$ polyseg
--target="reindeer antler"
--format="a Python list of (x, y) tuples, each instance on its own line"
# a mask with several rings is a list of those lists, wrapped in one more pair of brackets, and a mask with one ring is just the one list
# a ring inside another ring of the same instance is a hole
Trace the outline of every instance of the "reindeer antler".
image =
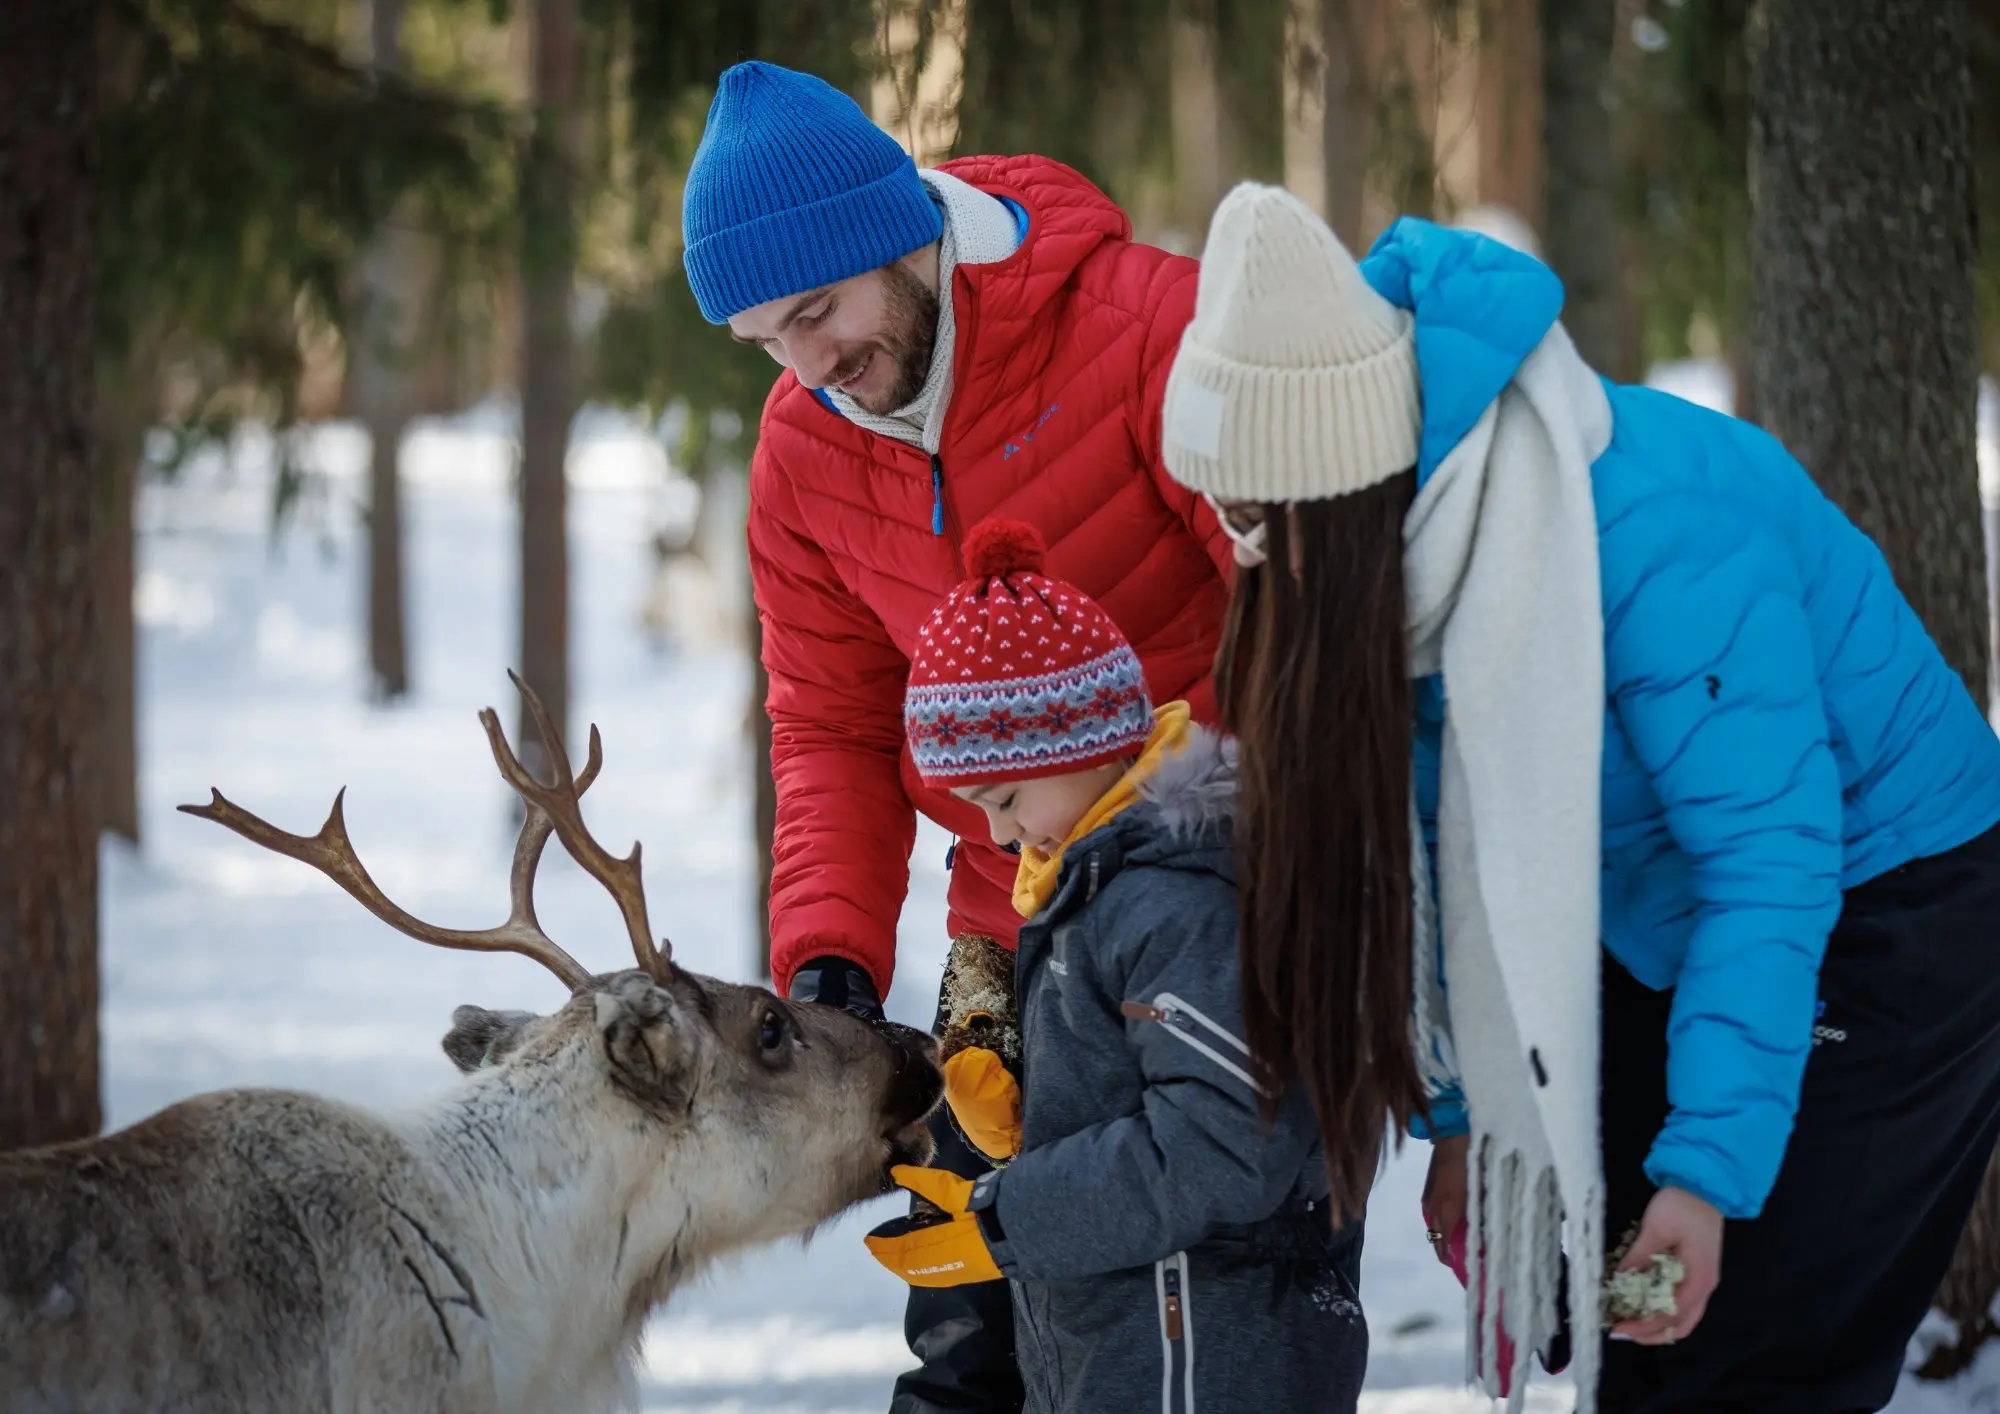
[[(181, 805), (179, 811), (224, 825), (258, 845), (310, 865), (334, 881), (382, 921), (406, 935), (434, 945), (467, 950), (516, 952), (542, 963), (574, 991), (589, 981), (592, 974), (543, 932), (535, 916), (532, 894), (534, 873), (552, 828), (546, 814), (530, 808), (516, 844), (510, 883), (510, 915), (504, 924), (481, 930), (449, 929), (421, 921), (394, 903), (376, 885), (354, 851), (344, 820), (342, 787), (320, 832), (310, 837), (287, 832), (232, 803), (214, 788), (210, 805)], [(582, 778), (587, 783), (599, 764), (594, 758)]]
[(574, 991), (589, 983), (593, 974), (546, 935), (537, 919), (532, 895), (537, 866), (552, 832), (579, 864), (613, 894), (632, 934), (638, 962), (655, 979), (664, 982), (672, 971), (670, 944), (664, 954), (654, 949), (648, 928), (637, 845), (624, 861), (612, 857), (592, 838), (580, 819), (579, 798), (596, 778), (602, 763), (601, 741), (595, 725), (591, 729), (588, 759), (582, 772), (573, 775), (567, 755), (543, 704), (518, 676), (509, 673), (528, 706), (552, 763), (557, 781), (545, 787), (524, 768), (508, 746), (492, 708), (480, 714), (502, 774), (523, 798), (525, 818), (516, 843), (510, 877), (510, 913), (504, 924), (481, 930), (446, 929), (417, 919), (390, 900), (372, 880), (350, 842), (344, 820), (342, 788), (318, 834), (309, 837), (284, 831), (231, 802), (214, 789), (209, 805), (181, 805), (182, 812), (219, 823), (263, 847), (307, 864), (328, 876), (383, 922), (418, 941), (455, 949), (516, 952), (543, 964)]
[[(639, 966), (657, 981), (666, 982), (672, 973), (671, 942), (663, 938), (657, 949), (651, 933), (642, 882), (640, 845), (635, 842), (629, 855), (620, 860), (596, 841), (582, 821), (579, 802), (582, 787), (574, 783), (564, 744), (541, 700), (519, 676), (510, 670), (509, 676), (527, 705), (550, 762), (554, 782), (546, 786), (524, 767), (507, 742), (494, 709), (486, 708), (480, 713), (499, 771), (532, 810), (539, 809), (549, 817), (557, 836), (574, 860), (609, 891), (620, 908)], [(601, 741), (595, 724), (590, 727), (590, 762), (601, 760)]]

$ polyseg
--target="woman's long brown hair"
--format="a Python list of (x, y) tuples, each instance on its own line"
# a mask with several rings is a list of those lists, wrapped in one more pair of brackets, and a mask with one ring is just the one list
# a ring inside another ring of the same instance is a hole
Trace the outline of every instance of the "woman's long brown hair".
[(1223, 722), (1238, 739), (1239, 959), (1247, 1043), (1270, 1109), (1294, 1079), (1303, 1086), (1317, 1115), (1336, 1216), (1361, 1212), (1381, 1156), (1387, 1126), (1425, 1111), (1425, 1093), (1412, 1043), (1412, 909), (1410, 809), (1413, 691), (1408, 675), (1401, 525), (1415, 488), (1410, 472), (1368, 490), (1330, 500), (1265, 506), (1268, 562), (1238, 573), (1218, 655), (1216, 681)]

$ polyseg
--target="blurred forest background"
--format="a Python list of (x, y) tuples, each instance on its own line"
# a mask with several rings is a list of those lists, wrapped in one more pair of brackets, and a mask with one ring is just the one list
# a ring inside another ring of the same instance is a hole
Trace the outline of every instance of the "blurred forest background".
[[(850, 92), (925, 165), (970, 152), (1037, 151), (1074, 164), (1128, 209), (1140, 239), (1196, 254), (1214, 203), (1238, 179), (1283, 182), (1314, 205), (1358, 253), (1400, 212), (1465, 223), (1540, 253), (1567, 282), (1566, 322), (1587, 359), (1621, 380), (1695, 359), (1736, 409), (1779, 434), (1882, 547), (1951, 661), (1988, 701), (1995, 657), (1993, 569), (2000, 486), (1979, 486), (1977, 380), (2000, 374), (2000, 0), (103, 0), (13, 0), (0, 23), (0, 659), (0, 1148), (98, 1128), (97, 836), (140, 837), (133, 508), (146, 488), (253, 440), (275, 460), (266, 514), (273, 543), (306, 533), (321, 492), (312, 431), (339, 422), (366, 432), (365, 547), (351, 603), (367, 651), (351, 693), (388, 711), (425, 678), (408, 623), (402, 460), (413, 426), (477, 413), (506, 429), (518, 507), (518, 597), (497, 602), (524, 673), (569, 733), (571, 538), (564, 515), (580, 417), (613, 418), (657, 450), (658, 476), (701, 493), (656, 530), (648, 628), (755, 647), (756, 629), (737, 545), (758, 411), (775, 366), (703, 323), (679, 269), (679, 191), (720, 69), (751, 56), (814, 71)], [(1992, 1181), (1942, 1301), (1963, 1338), (1933, 1358), (1941, 1375), (1990, 1334), (2000, 1279), (2000, 1181)], [(743, 729), (765, 750), (762, 692), (753, 684)], [(767, 840), (773, 801), (762, 779), (755, 821)]]

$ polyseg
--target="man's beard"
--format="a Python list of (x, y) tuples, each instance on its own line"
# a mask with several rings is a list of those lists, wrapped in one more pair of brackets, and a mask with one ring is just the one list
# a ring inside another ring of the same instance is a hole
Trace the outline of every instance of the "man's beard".
[(856, 403), (872, 415), (888, 416), (912, 402), (921, 391), (929, 375), (934, 354), (939, 310), (939, 298), (899, 260), (881, 268), (884, 284), (884, 330), (881, 336), (856, 352), (830, 380), (837, 385), (858, 373), (872, 355), (879, 353), (893, 364), (897, 374), (888, 392), (878, 399), (855, 398)]

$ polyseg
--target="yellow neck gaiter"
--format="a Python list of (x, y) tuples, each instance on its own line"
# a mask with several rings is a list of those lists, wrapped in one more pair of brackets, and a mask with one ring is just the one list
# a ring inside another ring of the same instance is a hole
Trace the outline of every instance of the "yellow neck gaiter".
[(1190, 730), (1191, 710), (1187, 702), (1177, 701), (1156, 708), (1154, 729), (1136, 763), (1084, 814), (1057, 850), (1050, 854), (1024, 846), (1013, 891), (1013, 905), (1024, 919), (1041, 912), (1056, 890), (1065, 849), (1107, 823), (1138, 802), (1142, 785), (1153, 776), (1161, 764), (1184, 747)]

